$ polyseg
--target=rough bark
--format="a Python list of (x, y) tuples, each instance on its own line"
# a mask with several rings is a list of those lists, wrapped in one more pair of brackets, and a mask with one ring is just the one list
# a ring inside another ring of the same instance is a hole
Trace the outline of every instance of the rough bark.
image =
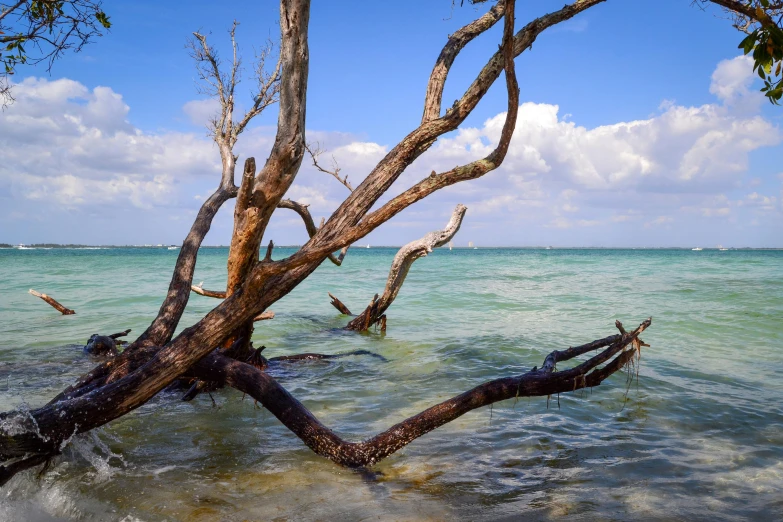
[(458, 232), (465, 214), (467, 207), (460, 204), (455, 209), (450, 220), (444, 229), (428, 233), (420, 239), (411, 242), (402, 247), (394, 257), (384, 291), (380, 297), (376, 296), (364, 311), (348, 323), (346, 330), (365, 331), (381, 319), (388, 308), (396, 298), (414, 261), (432, 252), (433, 248), (438, 248), (448, 243)]
[[(289, 209), (295, 211), (303, 220), (309, 237), (312, 238), (318, 231), (311, 214), (308, 209), (308, 205), (302, 204), (289, 199), (284, 199), (278, 204), (278, 208)], [(340, 251), (338, 257), (331, 253), (326, 257), (335, 265), (340, 266), (347, 252), (349, 247), (345, 246)]]
[(72, 315), (76, 313), (75, 311), (64, 306), (50, 296), (46, 294), (38, 292), (30, 288), (29, 293), (41, 299), (61, 313), (63, 315)]
[[(554, 352), (547, 357), (547, 361), (563, 362), (590, 351), (606, 347), (603, 351), (570, 370), (557, 371), (550, 365), (513, 377), (501, 378), (484, 383), (455, 397), (427, 409), (362, 442), (347, 442), (320, 422), (308, 409), (292, 396), (270, 375), (250, 365), (215, 354), (204, 359), (193, 368), (193, 374), (198, 377), (224, 382), (256, 399), (314, 452), (340, 465), (351, 467), (371, 466), (427, 433), (471, 411), (500, 401), (522, 397), (544, 396), (575, 391), (582, 388), (598, 386), (608, 377), (627, 365), (637, 353), (635, 349), (627, 349), (652, 322), (648, 319), (632, 332), (606, 337), (581, 346)], [(602, 368), (597, 367), (607, 361), (611, 361)]]

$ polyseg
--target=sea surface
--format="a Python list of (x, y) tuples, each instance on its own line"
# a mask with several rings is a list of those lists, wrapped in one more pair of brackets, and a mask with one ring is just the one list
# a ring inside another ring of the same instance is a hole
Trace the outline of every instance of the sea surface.
[[(613, 334), (617, 318), (629, 329), (651, 315), (654, 324), (642, 337), (651, 347), (643, 349), (637, 379), (620, 372), (597, 388), (559, 396), (505, 401), (470, 413), (416, 441), (365, 473), (343, 469), (312, 453), (270, 414), (231, 388), (183, 403), (175, 393), (162, 393), (138, 410), (88, 435), (76, 437), (52, 469), (39, 478), (33, 471), (16, 477), (0, 491), (0, 520), (192, 521), (221, 520), (783, 520), (783, 251), (718, 250), (440, 249), (415, 263), (388, 316), (388, 332), (353, 333), (340, 330), (348, 321), (329, 304), (329, 291), (358, 313), (383, 286), (395, 248), (353, 248), (340, 268), (326, 262), (303, 284), (271, 308), (277, 317), (258, 324), (253, 343), (267, 346), (266, 357), (305, 352), (337, 353), (365, 349), (387, 358), (359, 356), (281, 366), (273, 374), (320, 419), (347, 439), (362, 440), (429, 406), (493, 378), (515, 375), (541, 364), (548, 352)], [(157, 312), (178, 252), (154, 248), (0, 250), (0, 410), (39, 407), (96, 363), (81, 348), (92, 333), (142, 332)], [(227, 249), (201, 249), (194, 282), (211, 289), (224, 289)], [(195, 323), (217, 301), (193, 294), (180, 327)], [(78, 313), (64, 317), (26, 291), (31, 288), (50, 294)], [(290, 254), (293, 249), (276, 249), (276, 259)]]

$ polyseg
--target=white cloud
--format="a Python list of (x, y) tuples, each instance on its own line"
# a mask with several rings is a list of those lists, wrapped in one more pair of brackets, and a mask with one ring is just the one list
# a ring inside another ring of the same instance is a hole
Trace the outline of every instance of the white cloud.
[(183, 105), (182, 110), (188, 117), (193, 124), (202, 127), (207, 127), (211, 119), (219, 114), (220, 106), (217, 100), (212, 98), (207, 99), (189, 101)]
[[(480, 179), (445, 189), (404, 213), (395, 223), (400, 235), (385, 243), (412, 240), (414, 219), (425, 231), (437, 228), (456, 202), (465, 203), (469, 209), (465, 226), (485, 229), (509, 242), (530, 244), (526, 238), (536, 230), (543, 230), (539, 244), (550, 244), (549, 234), (572, 234), (570, 238), (583, 239), (589, 226), (593, 238), (613, 228), (626, 233), (644, 225), (646, 232), (674, 233), (690, 222), (721, 218), (724, 224), (748, 214), (745, 223), (783, 210), (783, 196), (765, 194), (762, 173), (748, 173), (751, 152), (781, 143), (781, 130), (760, 115), (759, 94), (753, 89), (748, 60), (743, 57), (718, 63), (709, 89), (719, 101), (691, 108), (666, 99), (657, 113), (647, 118), (588, 128), (561, 115), (559, 105), (522, 102), (516, 130), (504, 166)], [(202, 134), (170, 132), (148, 134), (128, 122), (129, 108), (120, 95), (106, 86), (90, 89), (75, 81), (30, 78), (15, 86), (16, 104), (0, 115), (0, 197), (22, 202), (32, 200), (65, 209), (88, 209), (99, 203), (115, 208), (194, 207), (210, 193), (219, 176), (220, 164), (216, 147)], [(435, 171), (441, 172), (489, 154), (498, 139), (506, 114), (497, 114), (478, 127), (464, 128), (438, 141), (392, 186), (388, 198)], [(329, 168), (333, 157), (355, 187), (389, 151), (389, 147), (347, 133), (307, 130), (309, 142), (317, 141), (328, 151), (319, 160)], [(331, 213), (347, 195), (347, 189), (328, 175), (315, 170), (307, 157), (288, 196), (308, 205), (316, 220)], [(241, 160), (253, 154), (260, 168), (274, 138), (274, 128), (256, 127), (245, 131), (236, 147)], [(191, 101), (182, 110), (194, 123), (203, 124), (218, 108), (212, 101)], [(281, 224), (303, 233), (299, 221), (285, 216)], [(7, 219), (23, 205), (18, 205), (0, 218)], [(745, 194), (751, 185), (756, 192)]]
[(129, 110), (121, 96), (108, 87), (96, 87), (90, 90), (80, 83), (66, 79), (51, 81), (45, 79), (29, 78), (14, 87), (16, 101), (10, 109), (0, 114), (0, 185), (8, 186), (16, 197), (37, 200), (47, 200), (51, 205), (69, 208), (107, 204), (145, 208), (157, 205), (172, 205), (176, 184), (200, 176), (211, 176), (220, 171), (219, 159), (210, 141), (192, 134), (177, 133), (149, 134), (134, 127), (126, 120)]

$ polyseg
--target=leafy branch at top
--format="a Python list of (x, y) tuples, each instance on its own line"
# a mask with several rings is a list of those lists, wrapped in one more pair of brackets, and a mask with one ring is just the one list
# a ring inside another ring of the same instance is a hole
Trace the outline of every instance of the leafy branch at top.
[(17, 66), (24, 64), (35, 64), (46, 61), (50, 70), (54, 61), (66, 51), (71, 50), (77, 52), (93, 38), (102, 36), (105, 31), (111, 28), (109, 16), (103, 11), (101, 0), (18, 0), (9, 2), (0, 2), (0, 62), (2, 66), (0, 73), (0, 103), (4, 108), (12, 99), (8, 77), (14, 74)]

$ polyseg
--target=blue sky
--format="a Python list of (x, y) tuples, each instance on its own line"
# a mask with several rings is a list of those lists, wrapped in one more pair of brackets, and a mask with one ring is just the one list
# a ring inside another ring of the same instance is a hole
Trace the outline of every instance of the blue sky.
[[(626, 1), (610, 0), (543, 34), (517, 61), (522, 110), (510, 153), (502, 168), (479, 181), (450, 189), (414, 206), (366, 239), (373, 244), (402, 244), (444, 224), (458, 201), (470, 209), (456, 243), (487, 245), (621, 246), (783, 246), (783, 151), (781, 127), (783, 109), (772, 107), (759, 95), (747, 61), (738, 57), (739, 35), (717, 9), (701, 11), (688, 0)], [(278, 38), (276, 2), (109, 2), (104, 5), (114, 24), (111, 33), (84, 49), (57, 62), (50, 75), (42, 68), (20, 69), (15, 78), (17, 102), (0, 117), (0, 242), (69, 242), (111, 244), (180, 243), (202, 199), (213, 190), (219, 177), (219, 159), (203, 128), (211, 106), (198, 96), (194, 83), (196, 74), (183, 44), (194, 29), (210, 33), (210, 40), (225, 53), (231, 21), (240, 20), (238, 38), (246, 64), (267, 38)], [(385, 2), (314, 1), (310, 27), (310, 87), (308, 93), (308, 139), (322, 142), (354, 184), (419, 121), (428, 74), (448, 34), (486, 10), (488, 5), (453, 8), (449, 0)], [(430, 172), (473, 159), (492, 147), (506, 104), (502, 81), (496, 84), (460, 131), (447, 136), (411, 167), (391, 191), (400, 190)], [(328, 216), (345, 195), (345, 188), (305, 165), (290, 196), (308, 203), (315, 217)], [(451, 72), (444, 97), (446, 107), (461, 93), (499, 43), (500, 26), (465, 48)], [(264, 161), (274, 130), (276, 107), (270, 108), (240, 139), (236, 152)], [(307, 238), (298, 217), (280, 212), (267, 236), (279, 244), (300, 244)], [(228, 244), (231, 227), (229, 203), (218, 217), (205, 243)], [(545, 1), (518, 5), (517, 27), (533, 17), (561, 7), (563, 3)]]

